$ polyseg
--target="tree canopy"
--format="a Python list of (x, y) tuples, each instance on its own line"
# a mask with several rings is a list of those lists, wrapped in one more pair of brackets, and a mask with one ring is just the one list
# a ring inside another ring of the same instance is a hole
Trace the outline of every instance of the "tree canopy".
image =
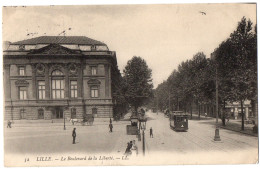
[[(194, 55), (192, 59), (183, 62), (179, 65), (177, 70), (173, 70), (172, 74), (168, 77), (167, 81), (165, 81), (157, 87), (156, 92), (159, 98), (159, 107), (162, 109), (166, 107), (173, 110), (181, 109), (182, 110), (186, 110), (190, 107), (191, 103), (196, 103), (198, 106), (208, 104), (215, 106), (216, 82), (215, 84), (216, 78), (218, 79), (219, 89), (219, 101), (222, 107), (225, 106), (226, 101), (232, 102), (237, 101), (241, 102), (242, 107), (245, 100), (257, 100), (257, 38), (256, 25), (254, 30), (252, 22), (243, 17), (237, 26), (236, 30), (214, 50), (210, 58), (207, 58), (203, 52), (199, 52)], [(243, 120), (243, 111), (242, 113), (242, 122)]]
[(141, 106), (151, 97), (153, 92), (152, 91), (153, 85), (151, 75), (152, 77), (152, 71), (147, 65), (145, 60), (140, 57), (135, 56), (130, 60), (128, 61), (126, 66), (124, 70), (123, 69), (124, 76), (123, 74), (124, 88), (124, 94), (129, 104), (135, 108), (135, 111), (137, 111), (137, 108)]

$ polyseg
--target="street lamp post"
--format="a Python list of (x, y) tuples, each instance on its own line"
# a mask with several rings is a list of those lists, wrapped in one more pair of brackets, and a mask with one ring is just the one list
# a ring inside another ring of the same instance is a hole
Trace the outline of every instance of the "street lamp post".
[[(64, 122), (64, 130), (66, 130), (65, 119), (65, 112), (63, 112)], [(67, 100), (67, 107), (69, 110), (69, 100)]]
[(66, 130), (65, 121), (65, 112), (64, 115), (64, 130)]
[(213, 53), (211, 57), (215, 60), (215, 68), (216, 70), (215, 75), (216, 81), (215, 79), (216, 91), (216, 127), (215, 132), (214, 141), (221, 141), (219, 133), (218, 122), (218, 67), (215, 54)]
[(145, 156), (145, 132), (144, 132), (146, 128), (146, 121), (148, 120), (143, 118), (140, 120), (142, 132), (143, 138), (142, 145), (143, 143), (142, 147), (143, 145), (143, 156)]
[(218, 75), (217, 64), (216, 67), (216, 127), (218, 124)]
[(143, 156), (145, 156), (145, 135), (144, 130), (142, 130), (143, 134)]

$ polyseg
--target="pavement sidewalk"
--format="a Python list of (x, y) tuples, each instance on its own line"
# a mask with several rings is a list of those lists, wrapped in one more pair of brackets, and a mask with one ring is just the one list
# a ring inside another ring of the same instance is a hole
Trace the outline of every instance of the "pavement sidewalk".
[[(57, 120), (57, 119), (55, 120), (20, 120), (14, 120), (11, 125), (13, 127), (49, 127), (62, 126), (64, 125), (64, 121), (62, 120)], [(109, 123), (109, 119), (104, 119), (106, 120), (94, 120), (93, 125), (108, 125)], [(80, 123), (74, 123), (74, 125), (72, 125), (72, 123), (66, 120), (65, 121), (65, 126), (84, 126)], [(129, 124), (129, 121), (113, 121), (113, 125)], [(5, 128), (7, 125), (7, 121), (5, 121), (4, 124)], [(89, 124), (85, 123), (86, 126), (89, 126), (87, 125)]]
[[(219, 125), (217, 125), (221, 128), (237, 132), (253, 136), (258, 137), (258, 133), (253, 133), (253, 124), (247, 124), (245, 121), (244, 126), (244, 130), (241, 130), (241, 126), (242, 124), (241, 119), (236, 119), (238, 120), (232, 119), (231, 118), (228, 122), (227, 121), (225, 126), (222, 125), (222, 121), (220, 118), (218, 121)], [(212, 123), (212, 125), (216, 125), (215, 120), (216, 122), (216, 118), (210, 117), (201, 116), (200, 119), (200, 121), (209, 121), (209, 119)], [(193, 114), (193, 119), (191, 120), (198, 120), (198, 114)]]

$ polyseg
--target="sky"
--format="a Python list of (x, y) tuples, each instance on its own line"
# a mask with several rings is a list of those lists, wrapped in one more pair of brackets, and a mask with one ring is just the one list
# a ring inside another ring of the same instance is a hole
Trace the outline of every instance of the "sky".
[[(146, 60), (148, 65), (152, 70), (152, 75), (154, 87), (166, 80), (173, 70), (178, 68), (178, 66), (181, 62), (191, 58), (198, 52), (204, 52), (208, 58), (217, 46), (232, 33), (243, 16), (249, 19), (255, 24), (256, 22), (256, 4), (179, 4), (157, 5), (113, 5), (49, 6), (4, 7), (2, 10), (3, 23), (2, 30), (2, 40), (13, 42), (45, 35), (56, 36), (60, 34), (63, 30), (66, 30), (66, 36), (86, 36), (106, 43), (111, 51), (116, 51), (118, 64), (121, 73), (129, 60), (134, 56), (139, 56)], [(27, 36), (28, 33), (38, 33), (33, 35)], [(206, 15), (201, 14), (205, 11)]]

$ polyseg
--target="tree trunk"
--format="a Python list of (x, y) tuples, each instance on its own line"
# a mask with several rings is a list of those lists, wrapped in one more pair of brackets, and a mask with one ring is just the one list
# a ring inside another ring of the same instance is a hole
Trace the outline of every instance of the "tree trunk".
[(179, 111), (179, 100), (177, 96), (177, 111)]
[(255, 100), (253, 98), (251, 101), (252, 113), (252, 115), (255, 119), (256, 115), (256, 107)]
[(133, 115), (136, 116), (137, 116), (137, 111), (138, 107), (136, 106), (134, 106), (134, 111)]
[(209, 105), (207, 103), (206, 110), (207, 116), (209, 116)]
[(215, 117), (215, 107), (216, 106), (212, 105), (212, 117)]
[(200, 112), (201, 114), (200, 110), (201, 112), (200, 107), (201, 107), (199, 103), (199, 115), (198, 116), (200, 120)]
[(242, 123), (241, 130), (244, 130), (244, 117), (243, 104), (243, 100), (241, 100), (241, 109)]
[(222, 112), (222, 125), (225, 126), (225, 99), (224, 101), (224, 106)]
[(191, 117), (192, 120), (192, 101), (190, 104)]

